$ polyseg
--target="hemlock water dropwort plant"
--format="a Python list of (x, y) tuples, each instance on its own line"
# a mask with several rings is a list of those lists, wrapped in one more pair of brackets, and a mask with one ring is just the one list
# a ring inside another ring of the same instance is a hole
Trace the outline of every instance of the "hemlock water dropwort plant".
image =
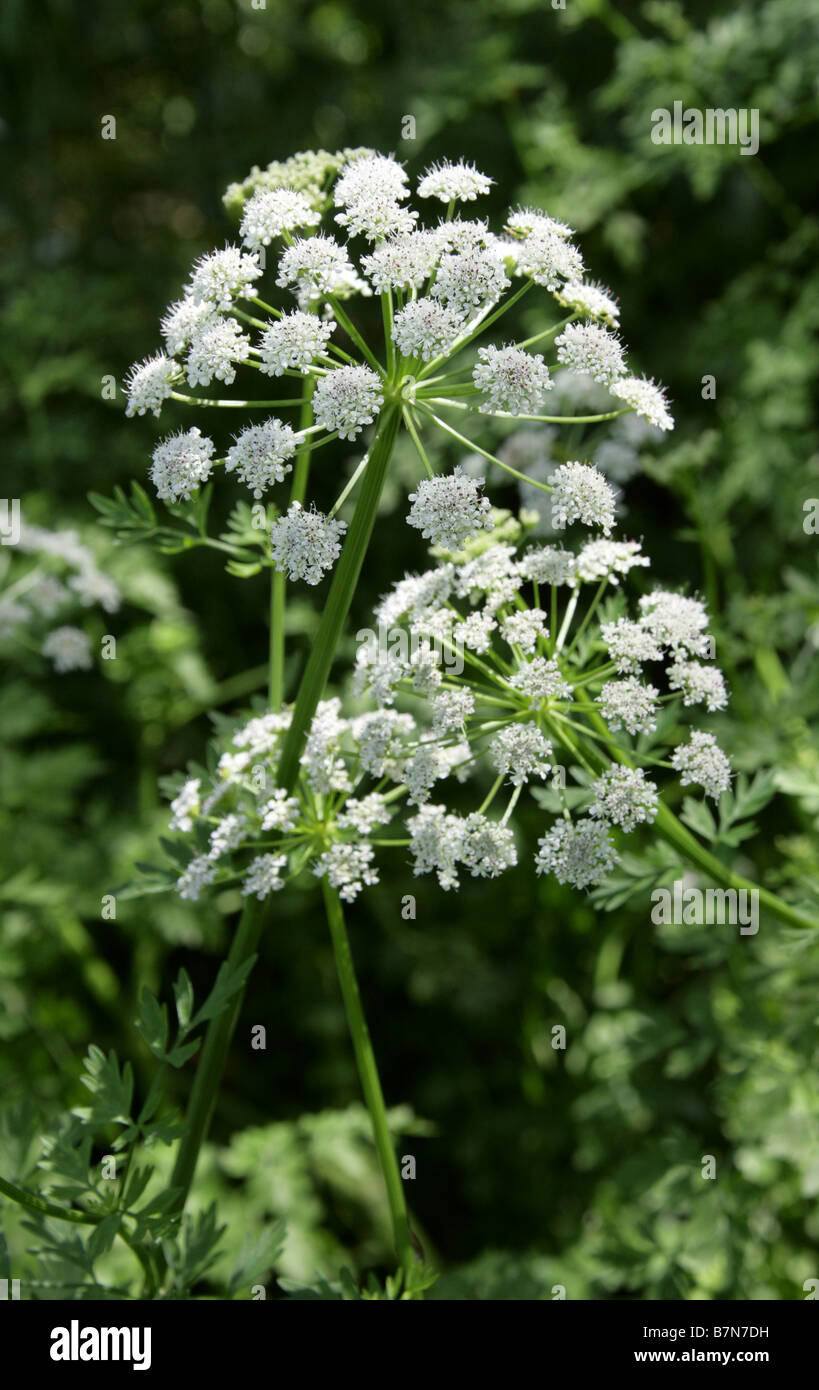
[[(571, 228), (538, 209), (515, 208), (495, 231), (474, 212), (492, 180), (465, 161), (433, 165), (419, 179), (413, 207), (407, 170), (393, 157), (360, 149), (301, 153), (253, 172), (224, 195), (238, 226), (234, 241), (201, 258), (160, 324), (165, 348), (132, 367), (126, 379), (126, 416), (163, 421), (146, 469), (157, 503), (139, 483), (93, 503), (122, 539), (150, 539), (167, 554), (204, 546), (223, 553), (231, 577), (270, 576), (269, 683), (267, 703), (239, 717), (219, 716), (209, 761), (169, 781), (171, 868), (153, 869), (132, 891), (174, 891), (191, 901), (225, 884), (237, 885), (246, 904), (210, 996), (197, 1010), (184, 971), (174, 986), (179, 1030), (171, 1043), (167, 1013), (150, 995), (143, 1000), (139, 1029), (163, 1067), (183, 1067), (204, 1040), (184, 1121), (156, 1119), (160, 1081), (141, 1114), (130, 1118), (130, 1078), (96, 1053), (87, 1065), (93, 1119), (121, 1113), (131, 1147), (172, 1142), (177, 1148), (167, 1199), (153, 1226), (126, 1182), (104, 1239), (121, 1236), (140, 1262), (149, 1298), (190, 1283), (178, 1235), (187, 1199), (261, 933), (275, 917), (275, 895), (300, 875), (320, 884), (355, 1055), (390, 1208), (398, 1269), (386, 1296), (420, 1297), (433, 1276), (417, 1252), (353, 964), (344, 913), (397, 856), (451, 892), (464, 880), (506, 873), (550, 875), (580, 891), (604, 889), (629, 834), (651, 834), (712, 880), (729, 887), (751, 887), (710, 852), (670, 808), (668, 792), (681, 785), (722, 804), (733, 782), (729, 759), (700, 719), (725, 708), (728, 690), (711, 657), (707, 613), (699, 599), (644, 582), (649, 560), (635, 540), (615, 538), (618, 496), (580, 445), (547, 478), (531, 476), (485, 447), (486, 419), (574, 431), (632, 414), (661, 432), (674, 427), (663, 389), (630, 371), (615, 297), (589, 279)], [(365, 647), (339, 696), (326, 686), (362, 569), (399, 432), (405, 430), (418, 458), (418, 479), (407, 499), (406, 523), (434, 548), (431, 566), (390, 582), (373, 625), (401, 637), (394, 645)], [(327, 585), (318, 628), (297, 689), (285, 688), (286, 584)], [(310, 497), (311, 483), (336, 439), (354, 445), (361, 458), (326, 513)], [(576, 377), (606, 392), (611, 408), (590, 415), (546, 413), (556, 379)], [(531, 544), (537, 498), (545, 499), (556, 541), (583, 528), (579, 543)], [(513, 480), (528, 501), (518, 520), (492, 506), (492, 489)], [(217, 485), (235, 504), (226, 534), (209, 533), (209, 506)], [(796, 908), (760, 888), (760, 901), (770, 914), (794, 926), (816, 925)], [(536, 843), (527, 845), (516, 807), (531, 795), (541, 821)], [(454, 445), (486, 469), (437, 467), (438, 445)], [(513, 312), (525, 298), (543, 325), (521, 340)], [(94, 1192), (67, 1220), (103, 1222)], [(212, 1211), (197, 1218), (196, 1236), (208, 1247), (218, 1235)], [(36, 1199), (2, 1180), (0, 1190), (36, 1210)], [(364, 329), (380, 306), (378, 341)]]

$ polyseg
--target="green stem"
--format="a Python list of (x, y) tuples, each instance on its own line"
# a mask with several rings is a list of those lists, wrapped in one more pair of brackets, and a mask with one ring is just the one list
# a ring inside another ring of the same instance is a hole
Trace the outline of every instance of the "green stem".
[[(356, 508), (299, 691), (279, 767), (279, 785), (291, 791), (298, 776), (300, 758), (309, 726), (321, 697), (352, 599), (374, 524), (378, 504), (401, 417), (401, 406), (388, 405), (382, 412)], [(176, 1211), (182, 1212), (193, 1179), (199, 1152), (208, 1128), (227, 1055), (239, 1015), (243, 994), (241, 990), (222, 1013), (210, 1022), (186, 1113), (185, 1131), (177, 1153), (171, 1186), (179, 1189), (175, 1204)], [(227, 960), (234, 969), (256, 953), (263, 925), (261, 904), (251, 899), (244, 908)]]
[(402, 1182), (387, 1122), (386, 1110), (375, 1058), (361, 1001), (343, 910), (337, 893), (324, 877), (322, 885), (327, 918), (332, 940), (336, 966), (360, 1081), (372, 1125), (376, 1149), (389, 1203), (396, 1254), (408, 1282), (414, 1265), (414, 1255)]
[[(41, 1216), (59, 1220), (74, 1224), (99, 1225), (111, 1212), (97, 1213), (84, 1212), (58, 1206), (0, 1177), (0, 1193), (21, 1206)], [(149, 1253), (142, 1245), (132, 1240), (121, 1227), (117, 1233), (139, 1262), (146, 1277), (146, 1282), (149, 1298), (156, 1289), (156, 1280), (155, 1273)]]
[[(170, 1186), (178, 1189), (173, 1208), (181, 1214), (191, 1186), (201, 1146), (207, 1133), (230, 1044), (240, 1013), (244, 989), (240, 989), (227, 1006), (209, 1024), (190, 1097), (185, 1119), (185, 1131), (178, 1148)], [(256, 953), (262, 929), (264, 917), (261, 903), (251, 897), (245, 905), (227, 957), (228, 968), (234, 969)]]
[[(284, 663), (286, 576), (284, 572), (273, 571), (271, 579), (269, 655), (269, 703), (273, 711), (281, 711), (284, 696)], [(308, 442), (298, 453), (294, 467), (290, 497), (290, 504), (296, 501), (303, 503), (306, 494), (312, 448), (312, 443)], [(312, 403), (312, 382), (308, 376), (303, 385), (299, 426), (299, 432), (309, 431), (313, 422)]]
[(334, 575), (317, 634), (312, 647), (293, 712), (293, 717), (283, 745), (278, 774), (278, 785), (288, 791), (292, 790), (298, 775), (299, 762), (309, 727), (325, 686), (366, 554), (401, 417), (401, 404), (391, 402), (382, 410), (354, 513)]

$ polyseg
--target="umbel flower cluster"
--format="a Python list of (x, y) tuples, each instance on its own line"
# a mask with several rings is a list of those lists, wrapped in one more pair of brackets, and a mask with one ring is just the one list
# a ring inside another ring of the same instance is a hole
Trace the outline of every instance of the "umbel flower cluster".
[(716, 800), (731, 785), (731, 764), (711, 733), (689, 725), (689, 711), (719, 712), (727, 701), (724, 678), (712, 661), (707, 612), (697, 598), (648, 586), (629, 611), (623, 593), (625, 576), (650, 564), (638, 542), (592, 535), (575, 550), (549, 545), (515, 545), (484, 534), (419, 575), (404, 577), (382, 598), (358, 655), (346, 709), (339, 697), (322, 702), (313, 721), (292, 795), (276, 789), (278, 754), (291, 714), (261, 713), (221, 735), (209, 774), (199, 770), (172, 784), (172, 830), (181, 836), (178, 893), (192, 899), (211, 883), (240, 882), (242, 894), (264, 898), (300, 872), (325, 876), (348, 902), (378, 879), (378, 850), (403, 855), (417, 874), (435, 873), (442, 889), (458, 888), (462, 875), (491, 879), (516, 864), (523, 853), (512, 815), (524, 789), (558, 810), (546, 815), (533, 853), (535, 870), (585, 890), (603, 881), (618, 861), (622, 836), (656, 820), (664, 785), (676, 779)]
[[(334, 439), (356, 442), (388, 406), (398, 406), (416, 448), (424, 479), (412, 499), (411, 524), (436, 543), (457, 547), (489, 507), (465, 478), (451, 477), (434, 489), (427, 484), (435, 477), (423, 436), (431, 428), (473, 450), (460, 425), (474, 416), (562, 423), (568, 417), (543, 415), (557, 376), (589, 378), (607, 391), (608, 409), (581, 422), (611, 419), (631, 411), (663, 431), (673, 426), (662, 388), (630, 372), (618, 332), (619, 306), (609, 292), (588, 280), (571, 228), (538, 209), (513, 209), (498, 232), (473, 214), (476, 201), (488, 193), (493, 181), (466, 162), (436, 164), (420, 177), (416, 190), (427, 216), (411, 206), (408, 174), (396, 159), (365, 149), (298, 154), (229, 188), (225, 202), (238, 219), (238, 240), (202, 257), (161, 322), (164, 350), (133, 366), (126, 380), (127, 415), (164, 415), (169, 404), (209, 407), (201, 420), (166, 433), (154, 447), (150, 475), (158, 498), (170, 504), (189, 502), (220, 468), (255, 501), (270, 504), (271, 543), (266, 562), (291, 580), (317, 584), (335, 564), (346, 528), (336, 515), (368, 464), (367, 455), (326, 514), (308, 500), (305, 468), (317, 450)], [(552, 520), (559, 527), (575, 516), (596, 521), (601, 483), (578, 462), (567, 461), (556, 483), (527, 477), (483, 449), (476, 450), (492, 467), (541, 492), (559, 491)], [(547, 297), (546, 328), (527, 339), (477, 343), (533, 288)], [(238, 421), (229, 439), (210, 429), (214, 405), (228, 409)], [(210, 395), (215, 383), (232, 388), (239, 372), (257, 385), (246, 397)], [(363, 329), (377, 323), (381, 341), (371, 346)], [(601, 514), (599, 525), (607, 533), (612, 518)], [(373, 315), (371, 300), (380, 299), (380, 314)], [(299, 383), (292, 395), (283, 380)]]
[(54, 530), (30, 523), (23, 516), (19, 540), (14, 549), (3, 552), (6, 557), (13, 555), (2, 575), (0, 591), (0, 643), (8, 639), (33, 648), (49, 661), (56, 675), (90, 669), (93, 664), (91, 639), (81, 624), (89, 610), (100, 609), (108, 615), (120, 608), (121, 598), (117, 584), (99, 568), (92, 552), (74, 529)]

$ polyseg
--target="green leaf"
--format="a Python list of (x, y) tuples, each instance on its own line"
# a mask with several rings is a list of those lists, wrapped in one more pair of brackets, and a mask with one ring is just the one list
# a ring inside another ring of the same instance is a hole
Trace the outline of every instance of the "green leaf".
[(717, 827), (713, 814), (704, 801), (699, 801), (692, 797), (686, 796), (683, 802), (683, 810), (680, 816), (681, 820), (705, 840), (711, 841), (717, 837)]
[(77, 1108), (70, 1112), (82, 1120), (90, 1120), (97, 1126), (113, 1123), (129, 1123), (134, 1084), (133, 1071), (129, 1062), (120, 1070), (118, 1059), (112, 1049), (107, 1056), (97, 1045), (92, 1044), (84, 1061), (85, 1073), (80, 1080), (92, 1094), (92, 1105), (87, 1108)]
[(247, 1289), (271, 1271), (282, 1250), (286, 1231), (284, 1223), (279, 1221), (254, 1236), (248, 1233), (244, 1237), (229, 1280), (228, 1289), (228, 1296), (232, 1297), (242, 1289)]
[(225, 1009), (232, 998), (242, 987), (256, 960), (255, 954), (232, 969), (226, 960), (220, 967), (212, 990), (186, 1029), (180, 1031), (180, 1038), (192, 1029), (217, 1016)]
[(166, 1054), (169, 1034), (168, 1006), (162, 1005), (144, 985), (139, 998), (139, 1014), (134, 1025), (152, 1052), (159, 1060), (163, 1060)]
[(194, 995), (192, 983), (188, 974), (184, 968), (180, 968), (177, 978), (173, 986), (176, 1004), (177, 1015), (180, 1028), (184, 1029), (188, 1027), (193, 1011)]
[(88, 1242), (88, 1252), (93, 1262), (112, 1247), (121, 1223), (121, 1213), (115, 1212), (105, 1217), (93, 1230)]

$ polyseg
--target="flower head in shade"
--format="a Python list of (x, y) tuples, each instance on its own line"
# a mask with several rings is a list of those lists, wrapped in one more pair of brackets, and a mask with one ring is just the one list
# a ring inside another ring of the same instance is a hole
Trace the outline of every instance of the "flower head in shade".
[(730, 760), (718, 745), (713, 734), (694, 729), (687, 744), (681, 744), (674, 749), (671, 759), (672, 766), (680, 773), (680, 781), (682, 785), (698, 784), (702, 787), (706, 795), (716, 800), (730, 788), (732, 774)]
[(608, 826), (601, 821), (583, 818), (578, 820), (557, 820), (547, 834), (538, 841), (538, 852), (535, 861), (538, 874), (552, 873), (559, 883), (572, 885), (578, 888), (587, 888), (604, 881), (619, 858), (610, 837)]
[(595, 781), (593, 789), (595, 798), (589, 810), (590, 816), (606, 820), (626, 831), (632, 831), (637, 824), (654, 821), (657, 813), (658, 797), (656, 785), (647, 778), (643, 769), (619, 765), (609, 769)]
[(67, 624), (52, 630), (45, 639), (42, 645), (42, 654), (52, 662), (57, 673), (62, 674), (76, 670), (86, 670), (91, 668), (92, 662), (90, 639), (82, 629)]

